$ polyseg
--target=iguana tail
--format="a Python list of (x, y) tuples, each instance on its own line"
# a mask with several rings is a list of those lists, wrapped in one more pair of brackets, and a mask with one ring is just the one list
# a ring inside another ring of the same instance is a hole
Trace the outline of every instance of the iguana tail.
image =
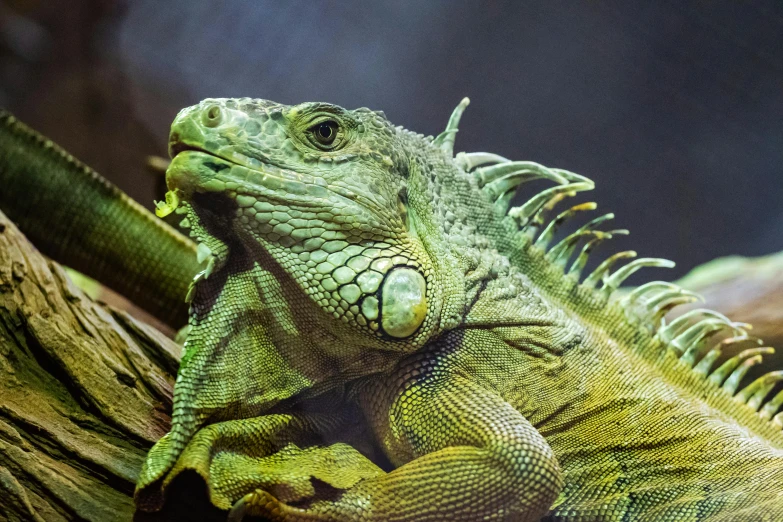
[(189, 283), (199, 270), (194, 243), (152, 214), (94, 171), (74, 158), (58, 146), (20, 122), (8, 112), (0, 109), (0, 207), (43, 253), (102, 282), (163, 321), (176, 328), (186, 324), (187, 310), (184, 300)]

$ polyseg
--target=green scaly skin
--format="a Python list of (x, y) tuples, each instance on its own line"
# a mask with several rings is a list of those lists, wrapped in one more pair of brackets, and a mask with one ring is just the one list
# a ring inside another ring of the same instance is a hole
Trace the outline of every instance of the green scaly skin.
[[(663, 260), (638, 259), (613, 272), (611, 263), (636, 253), (617, 253), (583, 280), (579, 275), (589, 252), (599, 242), (624, 231), (598, 232), (593, 227), (611, 216), (600, 217), (552, 247), (553, 226), (594, 204), (576, 205), (545, 227), (544, 213), (565, 196), (592, 188), (592, 182), (576, 174), (485, 154), (452, 154), (454, 138), (466, 100), (457, 108), (445, 132), (433, 140), (391, 125), (381, 113), (312, 102), (291, 107), (261, 100), (212, 98), (181, 112), (172, 125), (167, 203), (159, 211), (183, 213), (202, 251), (211, 253), (209, 268), (198, 277), (191, 298), (190, 334), (175, 390), (173, 430), (153, 448), (138, 481), (137, 502), (142, 509), (159, 509), (164, 489), (184, 468), (196, 471), (207, 481), (213, 504), (231, 510), (232, 520), (255, 514), (275, 520), (410, 521), (473, 520), (672, 521), (773, 520), (783, 519), (783, 438), (778, 410), (783, 394), (766, 400), (781, 374), (774, 371), (737, 392), (740, 377), (769, 349), (746, 349), (715, 370), (719, 354), (749, 339), (742, 326), (706, 310), (693, 312), (685, 320), (662, 323), (663, 313), (693, 296), (668, 283), (651, 283), (620, 299), (611, 294), (630, 273), (643, 266), (671, 266)], [(286, 443), (332, 432), (340, 425), (310, 413), (269, 413), (292, 399), (341, 391), (360, 408), (395, 469), (383, 473), (350, 447)], [(536, 178), (550, 178), (557, 186), (512, 209), (506, 208), (519, 183)], [(307, 487), (312, 475), (340, 492), (323, 498)], [(708, 339), (715, 334), (734, 336), (714, 348)], [(569, 263), (581, 238), (588, 245)]]
[(105, 283), (172, 327), (179, 328), (187, 322), (187, 309), (182, 300), (190, 282), (199, 269), (194, 243), (154, 216), (110, 183), (55, 144), (29, 128), (0, 108), (0, 188), (0, 208), (19, 225), (29, 239), (45, 254), (73, 268)]

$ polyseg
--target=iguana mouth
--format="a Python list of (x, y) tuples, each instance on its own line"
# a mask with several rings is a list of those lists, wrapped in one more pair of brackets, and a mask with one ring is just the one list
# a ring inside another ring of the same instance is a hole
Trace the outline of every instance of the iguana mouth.
[[(330, 196), (345, 199), (362, 206), (369, 211), (375, 213), (384, 212), (377, 203), (348, 188), (330, 185), (322, 178), (281, 168), (240, 153), (234, 153), (232, 158), (176, 139), (170, 143), (169, 150), (172, 161), (167, 174), (167, 180), (170, 190), (175, 190), (187, 200), (193, 192), (223, 192), (230, 190), (242, 195), (260, 199), (271, 198), (307, 207), (313, 207), (313, 201), (328, 201)], [(205, 156), (212, 157), (216, 161), (205, 161)]]
[(191, 145), (180, 141), (177, 141), (169, 145), (169, 155), (172, 160), (179, 154), (183, 152), (189, 151), (202, 152), (213, 155), (215, 155), (200, 147)]
[[(256, 196), (261, 191), (285, 192), (290, 195), (302, 194), (302, 188), (291, 185), (312, 185), (326, 188), (326, 183), (318, 178), (283, 169), (240, 153), (234, 152), (229, 156), (181, 141), (171, 143), (169, 149), (172, 160), (167, 177), (169, 184), (181, 189), (183, 181), (199, 192), (223, 191), (227, 189)], [(256, 190), (241, 190), (243, 186), (256, 188)], [(209, 161), (205, 156), (212, 157), (216, 161)]]
[(251, 166), (244, 163), (235, 158), (229, 158), (196, 145), (192, 145), (182, 141), (178, 141), (178, 137), (175, 137), (175, 141), (169, 145), (169, 154), (172, 161), (179, 155), (183, 153), (193, 152), (206, 154), (232, 164), (253, 170), (261, 170), (259, 169), (255, 169)]

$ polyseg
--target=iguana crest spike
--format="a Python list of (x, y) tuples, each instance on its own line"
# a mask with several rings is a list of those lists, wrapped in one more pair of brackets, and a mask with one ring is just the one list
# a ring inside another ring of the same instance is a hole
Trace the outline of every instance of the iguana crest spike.
[(465, 97), (461, 101), (453, 111), (446, 128), (443, 132), (436, 137), (433, 143), (451, 156), (453, 155), (454, 144), (459, 123), (463, 112), (470, 102), (469, 98)]

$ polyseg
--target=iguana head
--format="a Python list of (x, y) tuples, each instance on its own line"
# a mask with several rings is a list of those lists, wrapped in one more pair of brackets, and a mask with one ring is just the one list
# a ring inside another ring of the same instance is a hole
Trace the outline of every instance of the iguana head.
[[(190, 303), (189, 329), (175, 389), (171, 432), (153, 447), (138, 480), (140, 504), (154, 509), (162, 501), (153, 485), (170, 470), (194, 433), (205, 423), (258, 416), (280, 402), (309, 393), (316, 394), (354, 378), (383, 371), (445, 329), (457, 326), (465, 310), (464, 272), (455, 268), (458, 256), (452, 255), (444, 223), (455, 222), (448, 195), (438, 191), (436, 179), (447, 179), (456, 169), (451, 153), (445, 154), (436, 141), (391, 125), (382, 114), (365, 109), (351, 111), (319, 102), (288, 106), (262, 100), (240, 99), (209, 99), (180, 112), (172, 125), (166, 201), (158, 205), (158, 216), (174, 212), (185, 216), (180, 224), (198, 243), (198, 257), (208, 265), (195, 279), (187, 298)], [(472, 214), (461, 212), (461, 224), (450, 229), (461, 234)], [(475, 193), (467, 191), (466, 199), (475, 200)]]
[(458, 292), (448, 292), (452, 275), (441, 269), (445, 259), (434, 259), (436, 252), (432, 248), (435, 232), (428, 214), (429, 194), (416, 188), (425, 186), (427, 174), (408, 150), (420, 151), (431, 142), (391, 125), (381, 113), (360, 109), (352, 111), (324, 103), (307, 103), (291, 106), (250, 99), (209, 99), (181, 111), (172, 125), (170, 143), (171, 165), (166, 176), (171, 196), (198, 214), (212, 214), (222, 231), (201, 231), (207, 235), (228, 234), (263, 264), (276, 264), (322, 310), (326, 327), (335, 322), (350, 326), (352, 334), (403, 352), (420, 345), (448, 323), (443, 306), (457, 299)]

